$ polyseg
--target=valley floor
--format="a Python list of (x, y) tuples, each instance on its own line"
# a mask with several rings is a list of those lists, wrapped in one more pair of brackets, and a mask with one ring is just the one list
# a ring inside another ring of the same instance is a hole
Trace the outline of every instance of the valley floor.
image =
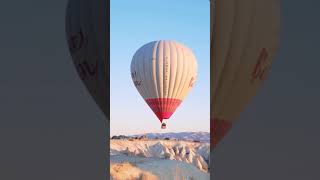
[(111, 167), (110, 171), (111, 175), (114, 180), (120, 180), (124, 179), (133, 180), (137, 179), (146, 180), (210, 180), (210, 174), (208, 173), (209, 165), (208, 161), (210, 152), (210, 147), (208, 143), (202, 143), (183, 141), (172, 140), (168, 141), (162, 140), (136, 140), (132, 141), (126, 140), (111, 140), (110, 149), (110, 161)]
[(201, 171), (194, 166), (190, 164), (174, 160), (168, 160), (156, 158), (145, 158), (123, 155), (114, 155), (110, 157), (111, 169), (110, 174), (111, 172), (111, 177), (115, 180), (122, 180), (126, 179), (133, 180), (137, 179), (154, 180), (210, 180), (210, 174)]

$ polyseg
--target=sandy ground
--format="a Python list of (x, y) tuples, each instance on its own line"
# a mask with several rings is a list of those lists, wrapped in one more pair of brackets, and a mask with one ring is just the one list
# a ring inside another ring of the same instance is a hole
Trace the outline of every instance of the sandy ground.
[(130, 163), (111, 163), (110, 166), (110, 174), (113, 180), (137, 180), (158, 180), (159, 178), (153, 174), (149, 172), (143, 170), (137, 167)]

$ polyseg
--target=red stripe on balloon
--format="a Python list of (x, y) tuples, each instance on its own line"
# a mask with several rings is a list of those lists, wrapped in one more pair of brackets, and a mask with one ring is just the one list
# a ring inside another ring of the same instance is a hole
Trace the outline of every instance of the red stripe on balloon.
[(152, 98), (148, 99), (145, 99), (145, 100), (149, 106), (156, 115), (161, 122), (164, 120), (162, 119), (169, 119), (174, 112), (181, 103), (182, 102), (180, 99), (168, 98)]
[(223, 139), (223, 138), (231, 128), (232, 127), (232, 123), (226, 120), (214, 118), (213, 121), (212, 120), (210, 124), (211, 144), (214, 148), (218, 142), (219, 143), (220, 140)]

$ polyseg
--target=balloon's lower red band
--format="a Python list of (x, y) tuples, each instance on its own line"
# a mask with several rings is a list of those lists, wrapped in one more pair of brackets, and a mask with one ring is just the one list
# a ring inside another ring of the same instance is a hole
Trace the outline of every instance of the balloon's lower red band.
[(180, 99), (168, 98), (148, 98), (150, 99), (145, 99), (145, 100), (150, 107), (157, 116), (160, 121), (162, 122), (163, 119), (169, 119), (174, 112), (181, 103), (182, 102)]
[(155, 112), (155, 113), (159, 119), (161, 118), (160, 122), (161, 121), (162, 123), (163, 119), (169, 119), (173, 113), (174, 112)]
[(210, 124), (210, 134), (211, 144), (214, 148), (218, 142), (224, 137), (231, 128), (232, 127), (232, 123), (229, 121), (223, 119), (213, 118), (213, 119)]

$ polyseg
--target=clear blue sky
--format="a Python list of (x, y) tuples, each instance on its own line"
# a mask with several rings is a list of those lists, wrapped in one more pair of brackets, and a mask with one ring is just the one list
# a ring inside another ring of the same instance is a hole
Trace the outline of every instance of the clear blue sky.
[[(210, 82), (209, 84), (210, 76), (210, 54), (209, 50), (210, 46), (210, 9), (208, 0), (135, 0), (111, 0), (111, 25), (110, 29), (111, 37), (111, 106), (111, 135), (120, 134), (130, 134), (152, 132), (209, 131), (209, 124)], [(138, 92), (132, 82), (130, 74), (130, 65), (133, 55), (137, 49), (148, 42), (162, 39), (166, 39), (175, 40), (184, 44), (192, 49), (198, 61), (198, 78), (194, 87), (186, 98), (176, 111), (167, 122), (167, 131), (160, 130), (160, 122)]]

